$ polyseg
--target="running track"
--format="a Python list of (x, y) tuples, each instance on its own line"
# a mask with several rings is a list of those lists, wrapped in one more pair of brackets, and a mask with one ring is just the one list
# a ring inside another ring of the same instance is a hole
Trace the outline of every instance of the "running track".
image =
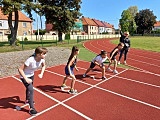
[[(77, 80), (75, 86), (79, 93), (76, 95), (71, 95), (66, 92), (60, 89), (64, 76), (64, 69), (65, 65), (60, 65), (47, 68), (43, 78), (39, 79), (37, 75), (40, 71), (36, 71), (35, 76), (34, 89), (35, 106), (39, 113), (35, 116), (30, 116), (28, 113), (28, 106), (24, 106), (23, 102), (25, 99), (25, 88), (19, 80), (19, 75), (12, 76), (4, 78), (0, 78), (0, 82), (1, 86), (0, 91), (0, 114), (1, 120), (21, 120), (25, 119), (30, 120), (32, 119), (37, 120), (79, 120), (92, 120), (90, 119), (99, 120), (159, 120), (160, 116), (160, 76), (159, 72), (154, 69), (160, 70), (158, 69), (159, 63), (150, 61), (157, 60), (158, 62), (159, 53), (154, 53), (132, 49), (131, 48), (129, 55), (128, 63), (133, 66), (141, 68), (137, 70), (130, 70), (126, 69), (118, 68), (119, 74), (115, 75), (111, 73), (107, 72), (106, 73), (107, 80), (103, 81), (101, 79), (101, 74), (98, 68), (95, 68), (95, 70), (89, 73), (88, 77), (82, 79), (82, 75), (88, 67), (90, 63), (83, 61), (79, 61), (77, 65), (80, 71), (75, 72)], [(109, 40), (100, 40), (88, 41), (83, 45), (92, 51), (98, 54), (101, 49), (109, 51), (113, 49), (114, 45), (111, 44)], [(22, 111), (15, 111), (14, 109), (16, 105), (23, 106)], [(143, 65), (146, 62), (150, 69), (144, 69), (148, 67)], [(95, 81), (89, 77), (90, 76), (95, 76)], [(68, 80), (67, 84), (70, 85), (71, 80)], [(149, 60), (143, 58), (149, 58)]]

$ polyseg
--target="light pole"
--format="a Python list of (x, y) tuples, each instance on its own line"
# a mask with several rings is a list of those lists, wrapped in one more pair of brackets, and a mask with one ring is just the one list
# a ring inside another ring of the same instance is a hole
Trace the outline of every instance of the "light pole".
[[(38, 13), (36, 13), (37, 21), (37, 27), (38, 37), (38, 41), (39, 39), (39, 22), (38, 17)], [(38, 0), (36, 0), (36, 4), (38, 4)]]

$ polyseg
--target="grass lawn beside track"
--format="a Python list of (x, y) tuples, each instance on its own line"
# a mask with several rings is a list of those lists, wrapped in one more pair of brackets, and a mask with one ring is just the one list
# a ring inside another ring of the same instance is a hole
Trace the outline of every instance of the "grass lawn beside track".
[[(157, 52), (160, 52), (160, 37), (150, 37), (146, 36), (148, 37), (144, 36), (139, 36), (137, 37), (130, 37), (131, 43), (131, 48), (133, 48), (145, 50)], [(112, 43), (117, 44), (119, 43), (119, 39), (118, 39), (111, 41)]]
[[(65, 40), (62, 42), (55, 43), (57, 42), (55, 41), (48, 40), (44, 40), (42, 41), (28, 41), (23, 43), (23, 50), (22, 47), (22, 40), (20, 46), (12, 47), (14, 46), (9, 46), (8, 42), (0, 42), (0, 53), (5, 52), (18, 51), (25, 50), (34, 49), (38, 46), (49, 47), (65, 47), (71, 49), (75, 44), (79, 49), (80, 47), (80, 52), (78, 56), (79, 59), (86, 61), (91, 61), (96, 55), (83, 47), (83, 42), (81, 42), (77, 43), (77, 40)], [(139, 36), (137, 37), (130, 37), (131, 41), (131, 47), (134, 48), (146, 50), (160, 52), (160, 37), (144, 37)], [(119, 40), (120, 39), (118, 39), (110, 41), (115, 44), (118, 44)], [(119, 67), (128, 68), (130, 68), (124, 65), (119, 65)], [(106, 64), (108, 64), (107, 61)]]

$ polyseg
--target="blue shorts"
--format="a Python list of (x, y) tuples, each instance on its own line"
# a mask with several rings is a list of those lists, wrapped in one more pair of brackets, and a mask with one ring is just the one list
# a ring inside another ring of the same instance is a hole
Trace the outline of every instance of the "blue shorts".
[[(70, 75), (68, 68), (68, 66), (66, 66), (65, 69), (65, 73), (66, 75)], [(74, 75), (73, 71), (74, 67), (70, 67), (71, 73), (73, 75)]]

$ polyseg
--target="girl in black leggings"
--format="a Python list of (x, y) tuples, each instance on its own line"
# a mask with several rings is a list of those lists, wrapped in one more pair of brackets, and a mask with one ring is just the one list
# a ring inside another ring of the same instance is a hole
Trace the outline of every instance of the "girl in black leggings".
[(41, 65), (42, 67), (41, 73), (38, 75), (40, 79), (41, 77), (42, 79), (45, 68), (45, 62), (44, 57), (45, 59), (45, 54), (47, 53), (47, 49), (45, 48), (37, 47), (35, 50), (35, 54), (28, 58), (23, 65), (22, 64), (18, 70), (20, 74), (21, 77), (20, 77), (23, 83), (26, 88), (26, 101), (24, 102), (29, 103), (30, 110), (29, 111), (30, 114), (33, 115), (37, 114), (37, 112), (35, 108), (34, 109), (33, 96), (33, 85), (34, 75), (34, 71), (40, 67)]
[(120, 31), (121, 37), (120, 38), (120, 42), (125, 44), (124, 45), (124, 46), (120, 53), (119, 59), (118, 60), (118, 64), (120, 64), (120, 61), (123, 54), (124, 54), (124, 64), (126, 64), (127, 54), (130, 48), (130, 41), (129, 36), (129, 32), (124, 32), (124, 33), (123, 35), (122, 31)]

